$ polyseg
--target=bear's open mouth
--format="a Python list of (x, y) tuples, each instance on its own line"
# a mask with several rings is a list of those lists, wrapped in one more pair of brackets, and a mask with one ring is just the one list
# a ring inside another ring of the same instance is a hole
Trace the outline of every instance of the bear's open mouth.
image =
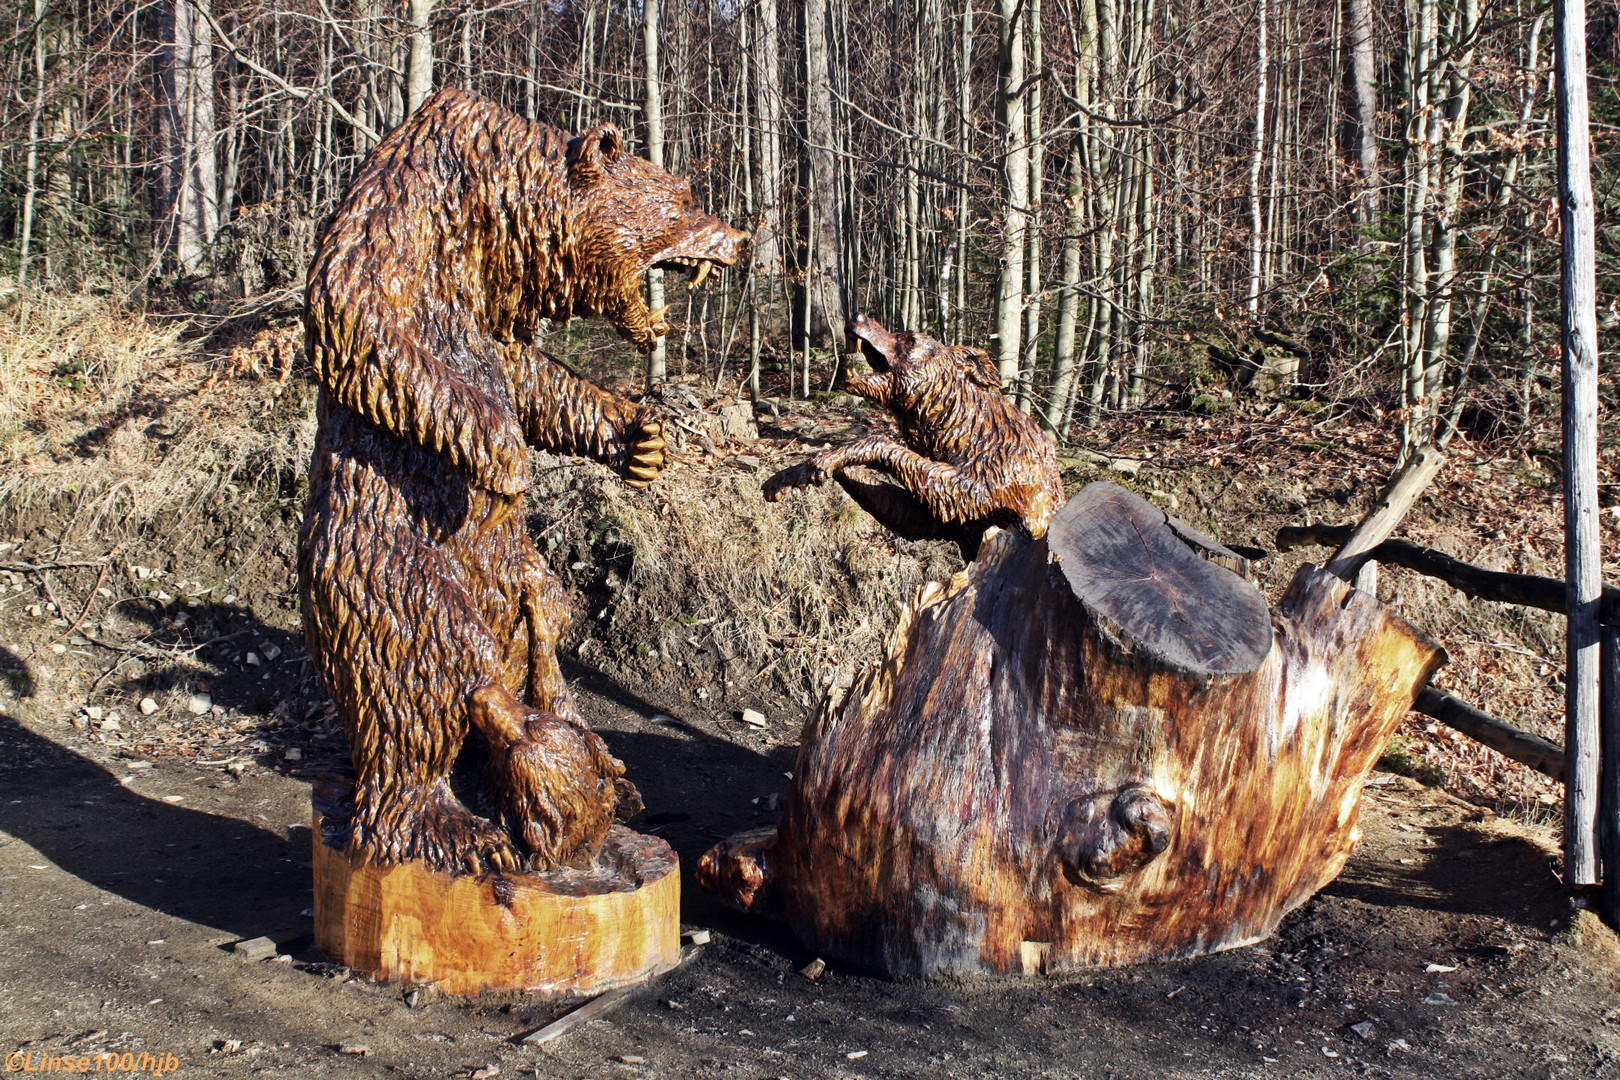
[(872, 367), (873, 371), (880, 374), (887, 373), (890, 369), (888, 358), (881, 353), (878, 349), (866, 340), (858, 338), (859, 352), (863, 359)]
[(744, 234), (714, 217), (706, 215), (694, 227), (690, 229), (675, 243), (653, 256), (649, 263), (651, 267), (673, 272), (686, 271), (689, 275), (689, 288), (694, 289), (702, 284), (712, 269), (733, 265), (737, 260)]
[(694, 289), (701, 285), (713, 268), (727, 266), (732, 263), (716, 259), (702, 258), (677, 257), (661, 259), (653, 264), (654, 268), (672, 272), (684, 270), (688, 273), (688, 289)]

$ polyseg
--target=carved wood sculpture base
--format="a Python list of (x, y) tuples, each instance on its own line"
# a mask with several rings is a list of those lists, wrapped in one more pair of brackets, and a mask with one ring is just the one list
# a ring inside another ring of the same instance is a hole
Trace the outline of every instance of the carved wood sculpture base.
[(1094, 483), (1068, 503), (1042, 541), (992, 531), (976, 561), (944, 588), (932, 585), (902, 617), (887, 658), (808, 725), (779, 829), (739, 836), (704, 855), (697, 880), (738, 906), (781, 913), (810, 948), (893, 976), (1040, 972), (1190, 956), (1252, 943), (1337, 875), (1355, 843), (1361, 786), (1397, 724), (1444, 655), (1435, 643), (1338, 578), (1307, 565), (1271, 613), (1252, 584), (1219, 565), (1237, 558), (1117, 486)]
[(448, 995), (519, 989), (565, 996), (588, 996), (641, 981), (674, 967), (679, 959), (679, 878), (677, 857), (663, 840), (614, 826), (593, 870), (451, 876), (412, 862), (386, 868), (370, 864), (355, 867), (330, 838), (342, 832), (343, 780), (327, 780), (317, 785), (313, 848), (315, 944), (334, 960), (387, 982), (434, 984)]

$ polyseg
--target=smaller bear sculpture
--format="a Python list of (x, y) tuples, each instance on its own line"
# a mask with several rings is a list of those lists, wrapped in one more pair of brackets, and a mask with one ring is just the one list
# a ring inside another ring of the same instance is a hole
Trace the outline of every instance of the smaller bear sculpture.
[[(554, 869), (594, 858), (614, 822), (639, 810), (639, 797), (602, 740), (585, 725), (558, 666), (554, 646), (569, 622), (568, 596), (527, 535), (522, 507), (531, 472), (525, 445), (586, 457), (612, 467), (630, 487), (646, 486), (666, 464), (661, 421), (652, 411), (584, 380), (535, 345), (540, 319), (604, 314), (635, 346), (648, 351), (669, 328), (640, 298), (640, 282), (650, 265), (691, 269), (695, 280), (736, 260), (744, 234), (696, 208), (686, 182), (627, 152), (617, 127), (605, 123), (578, 137), (516, 115), (475, 94), (446, 88), (382, 140), (362, 165), (325, 231), (309, 276), (305, 317), (308, 350), (320, 391), (308, 506), (300, 538), (300, 588), (308, 647), (345, 728), (355, 774), (351, 813), (325, 837), (356, 859), (388, 866), (412, 860), (449, 873)], [(451, 786), (451, 773), (469, 739), (485, 765), (469, 806)]]
[(1051, 518), (1064, 501), (1054, 445), (1033, 420), (1006, 400), (988, 354), (977, 348), (947, 345), (920, 331), (892, 334), (864, 313), (855, 317), (851, 328), (873, 373), (849, 377), (845, 389), (888, 409), (896, 419), (903, 442), (887, 435), (870, 435), (823, 451), (769, 478), (762, 491), (769, 501), (778, 501), (786, 490), (836, 480), (855, 501), (894, 533), (908, 540), (943, 539), (956, 542), (966, 560), (973, 561), (987, 528), (1015, 526), (1033, 538), (1044, 536)]

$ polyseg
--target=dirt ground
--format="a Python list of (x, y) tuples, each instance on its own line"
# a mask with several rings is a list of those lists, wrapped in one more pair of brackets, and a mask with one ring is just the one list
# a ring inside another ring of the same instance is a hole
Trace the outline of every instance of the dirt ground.
[[(310, 403), (299, 381), (176, 362), (171, 338), (151, 330), (146, 363), (67, 402), (49, 364), (61, 342), (41, 338), (37, 396), (23, 401), (0, 467), (0, 1046), (8, 1068), (114, 1052), (174, 1057), (178, 1075), (416, 1077), (1294, 1077), (1299, 1076), (1620, 1077), (1620, 949), (1556, 878), (1556, 786), (1414, 718), (1386, 761), (1429, 782), (1378, 772), (1362, 807), (1365, 838), (1341, 877), (1259, 945), (1193, 961), (1051, 978), (892, 983), (834, 963), (816, 980), (800, 972), (813, 958), (780, 925), (726, 911), (692, 885), (689, 870), (716, 839), (771, 822), (813, 694), (841, 685), (881, 643), (900, 601), (953, 568), (941, 546), (897, 544), (831, 494), (763, 505), (757, 485), (780, 461), (859, 431), (871, 415), (835, 402), (783, 403), (758, 415), (758, 434), (731, 438), (707, 423), (704, 403), (664, 399), (690, 437), (658, 485), (629, 501), (593, 467), (538, 459), (531, 531), (576, 600), (564, 664), (588, 717), (627, 765), (648, 806), (634, 826), (667, 838), (683, 861), (682, 923), (712, 939), (616, 1010), (539, 1049), (513, 1041), (579, 1004), (516, 994), (432, 1001), (360, 978), (315, 954), (310, 936), (310, 781), (345, 754), (299, 635), (292, 560)], [(1223, 540), (1264, 545), (1280, 523), (1356, 519), (1386, 472), (1390, 448), (1379, 424), (1281, 410), (1236, 422), (1178, 417), (1115, 425), (1067, 466), (1070, 486), (1101, 476), (1130, 486)], [(1405, 572), (1383, 574), (1380, 598), (1440, 637), (1452, 654), (1448, 688), (1554, 738), (1557, 642), (1551, 617), (1490, 613)], [(1545, 572), (1556, 558), (1556, 516), (1543, 454), (1473, 451), (1459, 439), (1447, 478), (1414, 514), (1407, 534), (1501, 568)], [(1304, 555), (1266, 560), (1260, 585), (1275, 596)], [(230, 947), (263, 935), (279, 943), (277, 958), (251, 962)], [(768, 714), (762, 731), (737, 721), (744, 706)], [(105, 333), (119, 348), (138, 339), (122, 324)], [(63, 314), (56, 334), (91, 325)]]
[[(0, 1044), (13, 1064), (106, 1051), (176, 1055), (179, 1075), (658, 1077), (983, 1077), (1316, 1076), (1599, 1077), (1620, 1075), (1620, 984), (1612, 934), (1572, 904), (1552, 873), (1554, 850), (1545, 837), (1406, 777), (1376, 773), (1362, 812), (1366, 838), (1339, 881), (1287, 919), (1277, 937), (1256, 946), (1198, 960), (1050, 979), (895, 984), (835, 964), (814, 981), (799, 972), (813, 958), (777, 925), (726, 912), (684, 879), (682, 924), (712, 930), (712, 941), (612, 1013), (536, 1050), (512, 1041), (575, 1005), (514, 995), (409, 1004), (399, 986), (377, 985), (323, 962), (310, 941), (309, 775), (331, 756), (318, 741), (295, 763), (281, 749), (238, 755), (235, 770), (129, 754), (58, 717), (23, 708), (0, 720)], [(759, 734), (720, 714), (654, 696), (576, 666), (571, 671), (587, 714), (639, 782), (649, 808), (638, 824), (669, 839), (687, 870), (714, 839), (763, 823), (793, 761), (793, 726), (783, 717)], [(230, 951), (233, 943), (263, 934), (282, 943), (278, 958), (254, 962)], [(292, 665), (299, 645), (283, 638)]]

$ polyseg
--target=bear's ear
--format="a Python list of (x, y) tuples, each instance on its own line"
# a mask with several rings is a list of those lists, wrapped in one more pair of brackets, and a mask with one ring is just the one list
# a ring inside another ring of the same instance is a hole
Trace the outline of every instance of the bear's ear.
[(570, 148), (569, 161), (569, 175), (572, 186), (581, 189), (591, 187), (602, 179), (608, 166), (625, 154), (625, 146), (622, 134), (616, 125), (610, 122), (603, 122), (580, 136)]
[(998, 370), (985, 350), (969, 346), (958, 346), (957, 351), (965, 373), (969, 380), (988, 389), (1001, 390), (1001, 381)]

